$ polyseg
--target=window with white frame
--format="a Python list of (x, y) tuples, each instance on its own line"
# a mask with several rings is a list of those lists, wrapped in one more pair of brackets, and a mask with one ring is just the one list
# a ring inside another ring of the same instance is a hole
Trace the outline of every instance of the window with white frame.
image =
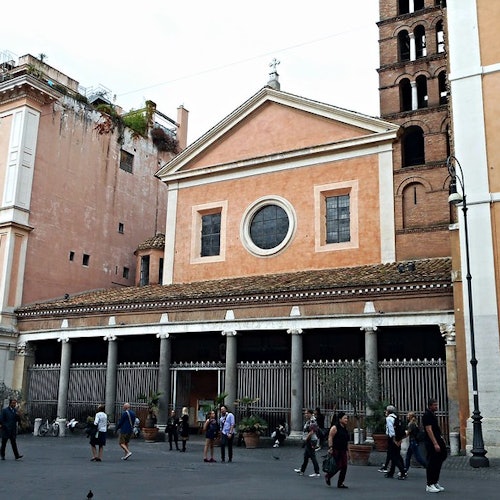
[(194, 206), (192, 209), (192, 226), (191, 249), (191, 262), (194, 263), (221, 261), (225, 259), (225, 247), (227, 201)]
[(263, 257), (275, 255), (284, 249), (290, 242), (295, 232), (296, 224), (296, 217), (295, 212), (291, 204), (283, 198), (276, 196), (267, 196), (257, 200), (251, 205), (247, 209), (242, 220), (241, 229), (241, 240), (245, 248), (254, 255)]
[(315, 208), (315, 251), (326, 251), (339, 250), (358, 247), (358, 181), (355, 180), (324, 185), (314, 187)]

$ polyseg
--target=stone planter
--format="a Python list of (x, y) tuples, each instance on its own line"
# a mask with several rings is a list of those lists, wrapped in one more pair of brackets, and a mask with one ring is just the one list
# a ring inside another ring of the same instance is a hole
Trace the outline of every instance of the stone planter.
[(350, 463), (353, 465), (369, 465), (369, 460), (370, 454), (372, 450), (372, 445), (357, 444), (353, 444), (349, 443), (348, 447), (350, 458)]
[(253, 449), (258, 447), (259, 443), (260, 435), (256, 433), (248, 432), (244, 432), (243, 434), (243, 438), (245, 443), (245, 447), (249, 449)]
[(141, 428), (141, 431), (143, 435), (145, 442), (156, 442), (159, 430), (158, 427), (154, 426), (156, 427), (145, 427)]
[(387, 440), (387, 436), (384, 432), (384, 434), (378, 433), (373, 433), (372, 435), (376, 451), (385, 452), (387, 451), (388, 444)]

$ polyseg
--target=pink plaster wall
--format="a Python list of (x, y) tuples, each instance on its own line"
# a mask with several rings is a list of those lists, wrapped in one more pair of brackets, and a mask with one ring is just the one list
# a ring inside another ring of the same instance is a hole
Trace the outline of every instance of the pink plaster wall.
[[(361, 265), (380, 262), (380, 230), (378, 192), (378, 155), (371, 155), (330, 163), (209, 184), (180, 191), (178, 200), (177, 225), (183, 237), (176, 237), (174, 275), (174, 282), (184, 282), (252, 275), (287, 272), (302, 270)], [(314, 237), (314, 186), (335, 182), (348, 181), (359, 178), (359, 248), (329, 252), (316, 252)], [(240, 240), (240, 226), (245, 210), (259, 198), (268, 195), (278, 195), (288, 200), (293, 206), (297, 215), (297, 230), (292, 242), (283, 252), (270, 257), (256, 257), (247, 251)], [(226, 261), (206, 264), (190, 264), (191, 206), (227, 199), (228, 204)]]
[(319, 145), (368, 134), (366, 130), (334, 121), (297, 109), (277, 103), (268, 102), (249, 115), (222, 137), (216, 145), (198, 156), (189, 165), (189, 169), (233, 161), (264, 156), (270, 154)]
[[(136, 259), (133, 253), (139, 244), (159, 232), (165, 232), (166, 208), (166, 187), (153, 175), (159, 169), (159, 158), (155, 150), (142, 139), (136, 139), (123, 147), (134, 155), (134, 173), (130, 174), (119, 168), (120, 146), (117, 142), (117, 130), (114, 134), (99, 135), (95, 129), (95, 122), (89, 113), (76, 113), (69, 109), (62, 111), (46, 105), (41, 116), (35, 164), (29, 224), (34, 228), (29, 237), (24, 284), (23, 303), (91, 289), (135, 284)], [(83, 253), (90, 255), (89, 267), (82, 265)], [(129, 279), (123, 278), (123, 267), (129, 267)], [(119, 222), (124, 223), (124, 235), (118, 232)], [(74, 262), (69, 260), (70, 251), (75, 252)]]

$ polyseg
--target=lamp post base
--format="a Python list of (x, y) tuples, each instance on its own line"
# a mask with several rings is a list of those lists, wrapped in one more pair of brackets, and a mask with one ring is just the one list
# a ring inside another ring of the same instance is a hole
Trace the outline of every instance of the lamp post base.
[(470, 457), (469, 463), (471, 467), (476, 468), (482, 468), (489, 467), (489, 460), (486, 456), (482, 455), (474, 455)]

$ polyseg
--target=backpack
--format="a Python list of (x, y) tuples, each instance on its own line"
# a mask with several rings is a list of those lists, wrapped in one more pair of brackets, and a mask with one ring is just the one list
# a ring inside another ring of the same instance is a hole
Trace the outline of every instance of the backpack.
[(394, 420), (395, 441), (400, 441), (406, 437), (406, 434), (405, 429), (401, 420), (398, 416), (395, 415)]

